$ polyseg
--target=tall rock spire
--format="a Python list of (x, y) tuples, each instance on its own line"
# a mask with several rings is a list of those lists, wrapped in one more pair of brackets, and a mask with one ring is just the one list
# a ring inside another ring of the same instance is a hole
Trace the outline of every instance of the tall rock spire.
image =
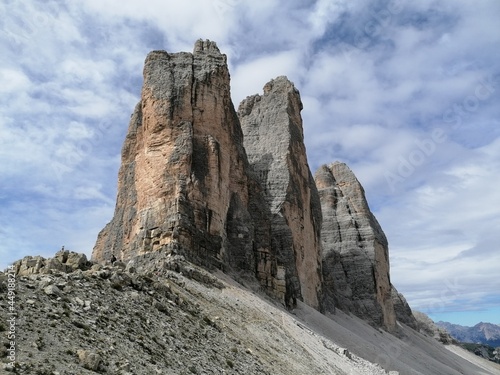
[(321, 301), (321, 243), (320, 239), (321, 221), (321, 208), (317, 190), (307, 162), (301, 116), (302, 105), (299, 92), (287, 78), (282, 76), (268, 82), (264, 87), (264, 94), (251, 96), (245, 99), (239, 106), (238, 113), (244, 135), (244, 145), (253, 171), (263, 190), (267, 204), (271, 211), (272, 252), (278, 256), (278, 265), (285, 272), (287, 297), (292, 299), (301, 298), (310, 305), (319, 308)]
[(301, 115), (302, 104), (298, 90), (286, 77), (279, 77), (265, 84), (263, 95), (250, 96), (243, 101), (236, 113), (230, 95), (230, 80), (226, 56), (221, 53), (214, 42), (198, 40), (192, 53), (153, 51), (146, 57), (141, 98), (133, 113), (122, 150), (122, 163), (119, 171), (117, 200), (113, 218), (99, 234), (92, 255), (94, 261), (116, 258), (126, 260), (151, 252), (183, 254), (189, 261), (211, 268), (217, 267), (242, 277), (254, 276), (262, 289), (291, 308), (298, 298), (318, 309), (333, 312), (336, 306), (391, 331), (395, 329), (396, 319), (411, 325), (414, 321), (407, 303), (390, 284), (387, 239), (367, 204), (362, 187), (347, 166), (339, 163), (321, 167), (313, 180), (307, 161)]
[(164, 51), (153, 51), (146, 57), (141, 100), (134, 111), (122, 152), (122, 163), (119, 174), (117, 203), (113, 219), (99, 234), (92, 258), (99, 260), (110, 258), (112, 253), (120, 259), (127, 259), (142, 253), (152, 251), (182, 251), (191, 260), (201, 264), (221, 266), (237, 265), (253, 272), (255, 262), (253, 249), (254, 235), (253, 223), (248, 209), (249, 199), (246, 156), (243, 147), (242, 133), (230, 96), (229, 74), (225, 55), (221, 54), (214, 42), (200, 40), (195, 44), (194, 53), (168, 53)]
[(377, 326), (383, 326), (390, 331), (394, 331), (396, 327), (396, 317), (393, 302), (389, 271), (388, 243), (385, 235), (376, 219), (368, 207), (363, 188), (351, 170), (345, 164), (336, 162), (330, 165), (324, 165), (315, 173), (315, 179), (320, 195), (323, 214), (322, 236), (323, 250), (324, 302), (325, 310), (333, 312), (338, 306), (341, 310), (351, 312)]
[(352, 313), (376, 326), (382, 326), (393, 333), (396, 329), (397, 320), (417, 330), (417, 323), (408, 304), (405, 299), (390, 282), (390, 269), (387, 238), (368, 205), (363, 188), (351, 170), (343, 163), (336, 162), (332, 164), (321, 166), (315, 174), (315, 179), (319, 192), (323, 214), (322, 234), (323, 254), (323, 277), (324, 307), (326, 311), (334, 312), (336, 308)]
[[(141, 100), (134, 111), (122, 151), (122, 164), (119, 172), (118, 193), (114, 217), (99, 234), (92, 256), (94, 260), (110, 259), (112, 255), (125, 260), (141, 254), (153, 251), (182, 253), (189, 260), (198, 264), (255, 275), (263, 290), (291, 307), (294, 297), (300, 297), (300, 280), (286, 273), (284, 265), (278, 265), (276, 249), (271, 244), (271, 214), (260, 184), (250, 171), (244, 147), (241, 126), (230, 97), (230, 84), (226, 58), (213, 42), (200, 40), (196, 43), (193, 53), (168, 53), (164, 51), (152, 51), (146, 59)], [(286, 257), (293, 259), (293, 249), (290, 245), (282, 252), (290, 252)], [(314, 307), (319, 305), (315, 295), (311, 300)], [(313, 271), (320, 276), (316, 263)]]

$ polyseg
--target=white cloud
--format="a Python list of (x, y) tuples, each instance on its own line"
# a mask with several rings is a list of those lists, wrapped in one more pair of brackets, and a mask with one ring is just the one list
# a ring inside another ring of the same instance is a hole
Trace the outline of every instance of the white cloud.
[(86, 124), (79, 122), (75, 121), (71, 121), (68, 128), (67, 133), (68, 138), (72, 139), (73, 140), (78, 140), (90, 138), (93, 134), (93, 129), (89, 128)]
[(310, 27), (311, 39), (316, 38), (321, 38), (325, 32), (328, 26), (335, 22), (340, 14), (347, 9), (350, 4), (346, 1), (319, 0), (315, 4), (313, 9), (306, 18)]
[(146, 7), (143, 3), (132, 0), (123, 1), (118, 5), (113, 2), (106, 2), (92, 0), (81, 2), (78, 6), (104, 19), (108, 22), (114, 23), (120, 19), (129, 19), (146, 23), (150, 23), (163, 32), (171, 47), (175, 49), (181, 49), (192, 48), (193, 41), (199, 38), (216, 40), (222, 43), (227, 39), (228, 35), (236, 20), (235, 12), (239, 2), (228, 0), (217, 0), (213, 2), (198, 0), (185, 3), (170, 0), (166, 1), (157, 0), (149, 1)]
[(13, 69), (2, 69), (0, 72), (0, 92), (4, 93), (9, 93), (15, 90), (21, 90), (29, 88), (31, 83), (29, 79), (22, 71)]
[(263, 86), (272, 79), (285, 74), (290, 80), (294, 81), (300, 71), (299, 62), (300, 57), (297, 51), (285, 51), (266, 56), (263, 56), (249, 62), (244, 63), (235, 68), (232, 74), (232, 95), (236, 107), (247, 95), (261, 94)]
[(105, 195), (102, 191), (102, 185), (97, 183), (92, 184), (87, 184), (84, 186), (75, 187), (77, 188), (74, 191), (74, 198), (81, 200), (96, 200), (104, 202), (110, 206), (114, 206), (114, 201)]
[(98, 84), (106, 80), (108, 76), (112, 76), (113, 72), (116, 68), (114, 62), (111, 60), (105, 60), (95, 61), (88, 59), (79, 59), (71, 58), (63, 61), (60, 65), (60, 80), (66, 81), (66, 84), (81, 84), (89, 81), (94, 84)]
[[(464, 298), (468, 300), (488, 296), (497, 293), (495, 285), (491, 283), (500, 262), (500, 256), (498, 252), (498, 233), (497, 229), (500, 225), (500, 216), (496, 202), (500, 202), (500, 193), (494, 188), (500, 181), (500, 159), (498, 155), (499, 139), (490, 144), (453, 161), (449, 166), (443, 169), (441, 174), (427, 180), (426, 184), (408, 192), (398, 200), (397, 205), (379, 208), (378, 216), (385, 228), (390, 228), (388, 235), (391, 244), (392, 266), (392, 281), (402, 289), (415, 308), (431, 311), (437, 309), (435, 305), (458, 309)], [(460, 287), (450, 291), (445, 285), (452, 280), (460, 280)], [(447, 291), (448, 296), (444, 302), (439, 291)]]

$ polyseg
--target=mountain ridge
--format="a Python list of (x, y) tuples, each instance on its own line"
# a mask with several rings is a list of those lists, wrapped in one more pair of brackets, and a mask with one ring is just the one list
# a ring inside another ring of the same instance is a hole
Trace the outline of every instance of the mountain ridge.
[(437, 321), (436, 325), (446, 330), (453, 337), (459, 341), (467, 343), (479, 343), (488, 345), (494, 347), (500, 347), (500, 325), (486, 322), (480, 322), (473, 326), (465, 326), (441, 321)]
[[(157, 251), (185, 256), (187, 260), (209, 268), (221, 269), (233, 275), (255, 278), (266, 292), (290, 308), (295, 308), (298, 299), (321, 311), (335, 313), (335, 305), (391, 332), (397, 332), (396, 318), (414, 326), (411, 310), (405, 300), (390, 284), (388, 246), (387, 239), (368, 206), (363, 189), (349, 168), (331, 167), (340, 173), (329, 191), (343, 191), (342, 206), (329, 206), (328, 202), (338, 197), (320, 194), (307, 160), (301, 113), (303, 107), (299, 91), (284, 75), (271, 80), (263, 86), (263, 93), (250, 96), (243, 100), (236, 111), (231, 99), (227, 58), (213, 41), (197, 40), (192, 53), (157, 51), (150, 52), (145, 61), (141, 99), (132, 116), (122, 153), (115, 213), (111, 221), (99, 234), (92, 255), (94, 261), (104, 261), (112, 258), (127, 261), (137, 255)], [(329, 212), (331, 225), (346, 223), (339, 229), (323, 225), (323, 212)], [(323, 280), (348, 275), (337, 287)], [(328, 248), (337, 248), (333, 264), (327, 262)], [(336, 237), (327, 236), (333, 230), (337, 231)], [(340, 273), (335, 265), (343, 265)]]
[[(286, 77), (278, 77), (264, 85), (263, 92), (246, 98), (236, 111), (231, 99), (227, 58), (212, 41), (197, 40), (192, 53), (153, 51), (146, 56), (141, 97), (131, 118), (122, 151), (114, 216), (99, 234), (90, 260), (84, 255), (61, 249), (53, 258), (25, 257), (0, 274), (0, 291), (7, 291), (13, 277), (16, 281), (17, 305), (20, 313), (16, 335), (19, 351), (9, 350), (10, 343), (1, 346), (5, 370), (24, 374), (99, 373), (124, 374), (304, 374), (421, 375), (425, 374), (456, 375), (466, 373), (494, 375), (498, 368), (466, 358), (460, 348), (451, 348), (418, 331), (418, 325), (407, 302), (390, 282), (389, 248), (384, 233), (369, 208), (362, 186), (346, 164), (336, 163), (321, 167), (315, 179), (308, 166), (302, 123), (300, 93)], [(8, 309), (7, 292), (0, 295), (0, 309), (6, 316)], [(2, 324), (0, 330), (8, 335), (7, 327)]]

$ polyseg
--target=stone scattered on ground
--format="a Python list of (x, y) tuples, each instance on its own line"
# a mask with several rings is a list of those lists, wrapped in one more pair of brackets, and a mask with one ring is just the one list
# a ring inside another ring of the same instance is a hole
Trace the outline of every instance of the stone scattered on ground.
[[(249, 283), (253, 290), (246, 288), (221, 272), (211, 273), (186, 261), (180, 256), (169, 256), (156, 252), (138, 256), (125, 264), (120, 262), (99, 264), (79, 263), (81, 267), (69, 272), (39, 267), (37, 272), (21, 266), (33, 258), (28, 257), (16, 263), (15, 268), (27, 274), (16, 274), (16, 356), (13, 369), (8, 359), (7, 326), (2, 322), (0, 330), (1, 373), (69, 375), (102, 374), (142, 375), (157, 374), (266, 374), (272, 375), (332, 374), (345, 375), (428, 374), (423, 369), (439, 365), (440, 374), (459, 375), (458, 368), (478, 375), (477, 367), (441, 347), (436, 341), (401, 325), (400, 338), (374, 328), (355, 317), (350, 317), (338, 310), (336, 315), (327, 317), (301, 302), (293, 312), (258, 291), (258, 283)], [(0, 271), (0, 313), (3, 318), (8, 315), (7, 274)], [(53, 264), (50, 259), (40, 258), (35, 263)], [(493, 375), (495, 371), (483, 370), (482, 374)]]

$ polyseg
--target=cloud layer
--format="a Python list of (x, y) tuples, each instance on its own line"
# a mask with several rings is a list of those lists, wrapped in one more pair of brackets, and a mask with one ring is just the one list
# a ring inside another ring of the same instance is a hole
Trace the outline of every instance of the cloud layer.
[(97, 233), (112, 216), (121, 148), (130, 114), (140, 95), (143, 61), (149, 50), (190, 51), (196, 38), (213, 39), (228, 56), (232, 78), (232, 95), (236, 106), (245, 96), (258, 93), (269, 79), (286, 74), (299, 88), (304, 104), (303, 117), (310, 168), (339, 159), (348, 163), (364, 186), (371, 206), (389, 238), (393, 282), (406, 296), (413, 307), (431, 313), (493, 308), (500, 305), (497, 277), (499, 264), (500, 184), (500, 71), (498, 59), (500, 3), (493, 0), (475, 4), (465, 1), (421, 1), (409, 4), (399, 1), (244, 1), (230, 0), (178, 2), (153, 0), (146, 6), (134, 0), (101, 2), (92, 0), (71, 2), (47, 1), (24, 2), (8, 1), (1, 3), (0, 38), (0, 173), (0, 268), (27, 254), (52, 255), (61, 245), (90, 254)]

